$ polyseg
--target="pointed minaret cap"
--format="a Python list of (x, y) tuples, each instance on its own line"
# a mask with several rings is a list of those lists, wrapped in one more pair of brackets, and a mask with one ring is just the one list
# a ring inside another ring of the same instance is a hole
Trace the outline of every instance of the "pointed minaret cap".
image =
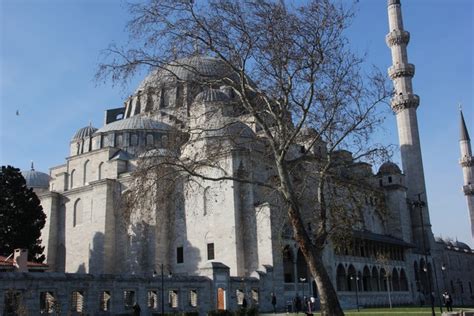
[(460, 140), (463, 141), (470, 141), (470, 139), (466, 125), (462, 111), (461, 107), (460, 110), (460, 115), (461, 119), (460, 124)]
[(400, 4), (398, 5), (402, 4), (400, 2), (400, 0), (388, 0), (388, 6), (396, 4)]

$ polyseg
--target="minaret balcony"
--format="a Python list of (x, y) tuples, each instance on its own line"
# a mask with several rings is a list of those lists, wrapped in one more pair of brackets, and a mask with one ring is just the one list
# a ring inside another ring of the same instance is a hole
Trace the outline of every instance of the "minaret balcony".
[(467, 184), (469, 185), (464, 185), (463, 187), (463, 191), (465, 195), (474, 195), (474, 185), (472, 184)]
[(402, 93), (402, 95), (398, 95), (394, 96), (391, 100), (391, 104), (392, 110), (396, 113), (408, 108), (417, 108), (420, 102), (420, 99), (418, 95), (412, 94), (407, 94), (403, 95)]
[(459, 162), (460, 163), (462, 167), (470, 167), (474, 166), (474, 157), (470, 156), (471, 157), (466, 156), (462, 158), (461, 158)]
[(415, 67), (413, 64), (409, 63), (408, 64), (396, 65), (394, 65), (388, 68), (388, 73), (391, 79), (393, 80), (400, 77), (408, 77), (412, 78), (414, 75), (415, 71)]
[(410, 39), (410, 33), (404, 30), (394, 30), (392, 31), (386, 35), (386, 42), (389, 47), (393, 46), (394, 45), (408, 44)]

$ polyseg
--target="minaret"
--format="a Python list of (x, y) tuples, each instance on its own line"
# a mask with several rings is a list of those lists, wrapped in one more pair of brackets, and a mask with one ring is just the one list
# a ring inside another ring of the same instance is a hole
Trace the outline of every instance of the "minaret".
[[(422, 209), (423, 219), (427, 251), (434, 242), (429, 217), (423, 168), (416, 111), (419, 104), (419, 97), (413, 93), (412, 78), (415, 72), (415, 68), (413, 64), (408, 63), (407, 51), (407, 47), (410, 37), (410, 33), (404, 30), (402, 17), (400, 0), (388, 0), (389, 33), (386, 36), (386, 43), (390, 47), (392, 56), (392, 66), (388, 68), (388, 73), (394, 84), (394, 95), (391, 101), (391, 105), (392, 109), (396, 115), (403, 171), (405, 175), (407, 190), (407, 198), (412, 202), (416, 201), (420, 198), (424, 205)], [(411, 211), (411, 218), (413, 233), (413, 241), (421, 250), (423, 246), (423, 241), (422, 226), (420, 212), (418, 207), (413, 207)]]
[(460, 163), (462, 167), (464, 181), (463, 186), (463, 190), (467, 200), (468, 208), (470, 216), (471, 226), (471, 233), (474, 240), (474, 158), (472, 154), (470, 139), (463, 115), (462, 110), (460, 110), (460, 115), (461, 119), (460, 124), (460, 146), (461, 156)]

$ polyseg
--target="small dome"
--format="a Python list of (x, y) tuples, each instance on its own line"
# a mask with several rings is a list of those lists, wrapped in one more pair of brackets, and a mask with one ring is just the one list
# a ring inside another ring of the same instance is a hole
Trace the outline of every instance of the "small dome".
[(242, 138), (251, 139), (255, 138), (255, 134), (251, 128), (244, 123), (239, 121), (222, 121), (217, 127), (212, 127), (204, 133), (206, 137), (229, 137), (237, 142), (237, 139)]
[(30, 188), (35, 188), (48, 189), (49, 187), (50, 176), (48, 174), (41, 172), (35, 170), (32, 163), (32, 165), (31, 170), (27, 170), (21, 171), (22, 174), (25, 179), (26, 183), (26, 185)]
[(194, 102), (226, 102), (230, 100), (229, 96), (224, 92), (218, 89), (207, 89), (201, 92), (195, 97)]
[(90, 125), (89, 125), (78, 130), (75, 134), (72, 139), (72, 141), (79, 140), (92, 136), (93, 133), (97, 131), (97, 128), (93, 127)]
[(96, 134), (105, 133), (113, 131), (136, 130), (160, 130), (164, 131), (169, 130), (171, 126), (162, 122), (157, 121), (143, 116), (138, 115), (125, 119), (116, 121), (106, 125), (101, 128), (94, 133)]
[(457, 241), (455, 242), (454, 243), (454, 247), (456, 247), (460, 249), (465, 250), (471, 251), (471, 248), (466, 244), (462, 242)]
[(398, 166), (398, 165), (392, 162), (384, 162), (380, 167), (378, 173), (378, 175), (395, 174), (403, 174)]

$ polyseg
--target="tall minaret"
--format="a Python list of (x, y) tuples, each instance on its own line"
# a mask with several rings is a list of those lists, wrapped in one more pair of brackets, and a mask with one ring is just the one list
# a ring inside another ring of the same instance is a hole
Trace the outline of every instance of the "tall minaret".
[(462, 167), (464, 181), (463, 190), (467, 200), (468, 208), (470, 216), (471, 226), (471, 233), (474, 240), (474, 158), (472, 154), (470, 139), (463, 115), (462, 110), (460, 110), (461, 121), (460, 128), (460, 146), (461, 156), (460, 163)]
[[(391, 105), (392, 109), (396, 115), (402, 163), (406, 181), (408, 199), (412, 202), (416, 201), (420, 198), (423, 203), (423, 220), (426, 242), (427, 251), (433, 243), (433, 238), (429, 216), (426, 193), (425, 182), (420, 144), (416, 110), (419, 104), (419, 97), (413, 93), (412, 78), (415, 72), (415, 68), (413, 64), (408, 63), (407, 51), (407, 47), (410, 37), (410, 33), (404, 30), (403, 25), (400, 0), (388, 0), (389, 32), (386, 37), (386, 43), (390, 47), (392, 56), (392, 66), (388, 68), (388, 73), (393, 82), (395, 93), (391, 101)], [(411, 218), (413, 233), (413, 241), (421, 250), (423, 246), (423, 241), (422, 226), (420, 212), (418, 207), (412, 207), (411, 214)]]

